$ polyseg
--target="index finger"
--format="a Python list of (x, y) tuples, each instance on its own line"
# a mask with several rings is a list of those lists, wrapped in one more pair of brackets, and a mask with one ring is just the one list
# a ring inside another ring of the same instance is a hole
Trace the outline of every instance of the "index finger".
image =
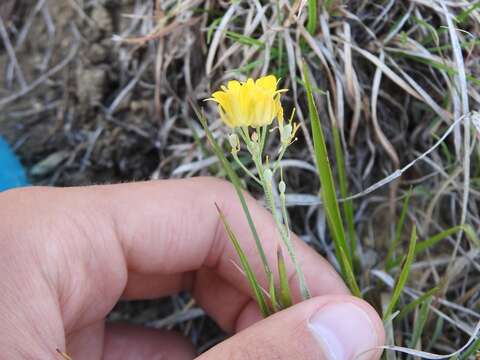
[[(52, 266), (60, 298), (67, 298), (62, 310), (67, 326), (75, 327), (103, 317), (114, 304), (122, 293), (135, 298), (162, 296), (185, 288), (192, 291), (201, 304), (224, 328), (232, 329), (251, 299), (247, 281), (244, 276), (232, 263), (237, 256), (226, 235), (214, 206), (217, 202), (230, 223), (262, 284), (266, 287), (263, 267), (242, 210), (232, 186), (226, 182), (207, 178), (187, 179), (104, 186), (35, 190), (35, 206), (42, 219), (42, 226), (48, 228), (48, 238), (41, 248), (47, 248), (51, 257), (52, 242), (63, 250), (59, 254), (69, 256), (68, 269)], [(313, 295), (348, 293), (345, 285), (328, 263), (302, 242), (294, 238), (298, 257)], [(271, 215), (253, 199), (248, 197), (247, 201), (268, 259), (272, 267), (275, 263), (276, 249), (279, 239)], [(294, 275), (292, 264), (287, 264), (289, 274)], [(57, 259), (57, 265), (66, 263)], [(71, 289), (80, 285), (82, 289)], [(64, 295), (74, 293), (74, 297)]]

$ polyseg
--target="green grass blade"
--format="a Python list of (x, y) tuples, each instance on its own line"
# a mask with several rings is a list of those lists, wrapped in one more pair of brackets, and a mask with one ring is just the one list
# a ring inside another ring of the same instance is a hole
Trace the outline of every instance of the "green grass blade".
[(261, 66), (264, 62), (264, 60), (262, 59), (257, 59), (259, 60), (254, 60), (245, 64), (245, 65), (235, 69), (234, 69), (229, 70), (236, 74), (246, 75), (250, 74), (251, 71)]
[(422, 295), (402, 308), (398, 315), (397, 314), (396, 320), (400, 321), (401, 320), (411, 312), (419, 305), (424, 302), (427, 298), (432, 297), (435, 293), (439, 291), (440, 287), (434, 287), (426, 292)]
[[(448, 237), (453, 235), (458, 232), (463, 231), (468, 239), (469, 239), (474, 246), (480, 246), (480, 241), (475, 231), (471, 226), (465, 224), (452, 227), (432, 236), (425, 240), (418, 242), (416, 247), (415, 254), (416, 255), (435, 245), (442, 240)], [(398, 259), (394, 261), (392, 260), (390, 268), (392, 268), (400, 264)]]
[[(453, 67), (437, 61), (414, 54), (408, 53), (401, 50), (395, 50), (395, 56), (400, 57), (404, 57), (430, 66), (442, 71), (444, 71), (450, 76), (457, 76), (459, 73), (457, 69)], [(467, 80), (472, 82), (476, 84), (476, 85), (480, 85), (480, 80), (475, 76), (468, 72), (466, 75)], [(448, 45), (443, 47), (438, 47), (427, 50), (433, 51), (439, 51), (444, 49), (448, 49)], [(470, 45), (475, 45), (478, 40), (472, 44), (473, 43), (463, 43), (466, 48)]]
[[(335, 154), (335, 158), (337, 165), (340, 194), (342, 198), (346, 199), (350, 195), (348, 192), (348, 182), (347, 180), (345, 164), (339, 131), (337, 124), (336, 123), (332, 126)], [(356, 247), (356, 238), (354, 222), (354, 217), (353, 204), (352, 200), (347, 200), (342, 202), (343, 208), (343, 212), (344, 214), (348, 232), (348, 241), (349, 255), (352, 260), (352, 264), (355, 264), (356, 254), (355, 255)]]
[(352, 266), (349, 265), (347, 256), (343, 248), (340, 248), (340, 254), (342, 261), (346, 262), (347, 266), (345, 268), (346, 273), (345, 274), (345, 280), (350, 289), (355, 296), (360, 297), (361, 297), (361, 292), (355, 279), (355, 275), (354, 275)]
[(199, 120), (205, 131), (207, 137), (213, 148), (216, 155), (219, 159), (227, 175), (234, 187), (241, 203), (242, 208), (245, 214), (247, 221), (256, 244), (257, 249), (261, 258), (268, 281), (272, 277), (272, 273), (257, 231), (245, 199), (241, 183), (239, 178), (233, 169), (230, 163), (226, 158), (222, 149), (209, 130), (207, 121), (204, 115), (200, 112), (192, 101), (190, 102)]
[(285, 261), (281, 247), (279, 246), (277, 250), (278, 272), (279, 276), (280, 290), (280, 299), (282, 307), (285, 308), (289, 307), (293, 304), (289, 282), (285, 264)]
[(409, 202), (412, 194), (412, 189), (410, 189), (405, 198), (403, 204), (401, 213), (396, 227), (395, 236), (389, 247), (386, 258), (386, 270), (389, 271), (392, 269), (396, 262), (395, 254), (395, 250), (399, 242), (402, 233), (406, 215), (407, 214)]
[(466, 360), (470, 358), (471, 356), (472, 358), (476, 356), (478, 360), (478, 354), (480, 351), (480, 338), (479, 338), (471, 344), (459, 357), (459, 360)]
[(463, 231), (467, 237), (475, 246), (479, 246), (480, 242), (474, 230), (471, 226), (467, 225), (459, 225), (450, 228), (439, 233), (423, 241), (422, 241), (417, 244), (416, 253), (417, 254), (433, 246), (443, 239), (448, 237), (460, 231)]
[[(272, 49), (277, 53), (276, 74), (277, 78), (283, 78), (284, 76), (283, 65), (284, 41), (282, 32), (276, 32), (276, 38), (277, 46)], [(278, 0), (276, 1), (277, 19), (277, 23), (280, 27), (283, 21), (283, 15), (282, 17), (283, 11), (281, 10), (280, 1)]]
[(470, 6), (470, 7), (464, 10), (459, 14), (455, 17), (456, 23), (457, 21), (460, 25), (464, 25), (470, 16), (475, 10), (480, 8), (480, 3), (477, 3)]
[(328, 11), (326, 12), (331, 12), (332, 9), (335, 4), (335, 0), (325, 0), (324, 3), (324, 8)]
[(216, 203), (215, 205), (223, 224), (228, 236), (234, 247), (240, 259), (241, 264), (247, 278), (249, 284), (261, 311), (263, 316), (266, 317), (270, 315), (271, 313), (264, 295), (262, 290), (249, 263), (247, 258), (229, 224), (221, 210)]
[(225, 33), (227, 37), (228, 37), (234, 41), (244, 45), (262, 48), (266, 47), (264, 42), (248, 36), (231, 31), (226, 31)]
[(426, 351), (431, 351), (431, 350), (434, 346), (439, 338), (444, 335), (444, 331), (443, 327), (444, 323), (444, 319), (442, 317), (438, 317), (435, 324), (433, 331), (427, 346), (425, 347)]
[(317, 0), (308, 0), (308, 6), (307, 4), (308, 9), (308, 13), (307, 28), (308, 32), (312, 35), (314, 35), (317, 27), (317, 16), (318, 18), (317, 11)]
[(412, 337), (409, 343), (409, 348), (416, 348), (417, 344), (421, 337), (423, 333), (428, 316), (429, 311), (432, 300), (432, 296), (428, 297), (421, 303), (417, 318), (414, 324), (413, 332)]
[(415, 255), (415, 251), (417, 239), (416, 228), (417, 227), (413, 226), (411, 234), (409, 246), (407, 255), (405, 257), (404, 263), (393, 291), (392, 297), (386, 311), (385, 310), (384, 319), (388, 319), (395, 309), (398, 301), (408, 278), (410, 273), (412, 263), (414, 259)]
[(214, 30), (215, 30), (222, 19), (222, 17), (220, 17), (214, 20), (213, 20), (207, 31), (207, 44), (211, 44), (210, 43), (212, 39)]
[(352, 265), (352, 261), (346, 239), (335, 188), (332, 171), (330, 164), (324, 136), (320, 121), (319, 115), (315, 104), (312, 92), (311, 83), (308, 76), (306, 65), (304, 63), (303, 70), (304, 80), (307, 96), (308, 107), (311, 120), (311, 124), (315, 153), (316, 163), (320, 179), (322, 200), (323, 200), (329, 226), (333, 239), (337, 257), (340, 265), (342, 274), (350, 285), (350, 288), (355, 295), (360, 296), (355, 278), (353, 275)]
[(275, 282), (273, 276), (271, 276), (269, 282), (269, 293), (272, 306), (274, 312), (280, 311), (282, 308), (281, 304), (280, 303), (277, 298), (277, 291), (275, 287)]

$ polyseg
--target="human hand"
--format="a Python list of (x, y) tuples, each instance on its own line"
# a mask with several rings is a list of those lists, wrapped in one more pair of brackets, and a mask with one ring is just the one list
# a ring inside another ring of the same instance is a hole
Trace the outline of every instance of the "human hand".
[[(60, 359), (56, 349), (66, 349), (73, 359), (186, 359), (194, 357), (194, 350), (187, 340), (173, 333), (124, 325), (105, 324), (105, 317), (119, 299), (145, 299), (166, 296), (182, 290), (190, 291), (200, 306), (215, 319), (223, 329), (236, 334), (200, 356), (201, 359), (352, 359), (363, 353), (362, 359), (378, 359), (379, 351), (363, 352), (384, 343), (383, 325), (374, 310), (365, 302), (351, 296), (340, 278), (327, 262), (301, 241), (294, 239), (298, 257), (303, 267), (313, 298), (262, 320), (244, 277), (232, 264), (232, 259), (237, 259), (214, 208), (214, 203), (218, 204), (231, 224), (256, 272), (261, 277), (262, 267), (242, 211), (233, 189), (228, 183), (214, 179), (198, 178), (117, 185), (70, 188), (26, 188), (0, 193), (0, 346), (2, 359)], [(276, 240), (275, 227), (270, 214), (249, 197), (248, 204), (270, 261), (274, 263)], [(298, 294), (294, 277), (291, 282), (292, 290)]]

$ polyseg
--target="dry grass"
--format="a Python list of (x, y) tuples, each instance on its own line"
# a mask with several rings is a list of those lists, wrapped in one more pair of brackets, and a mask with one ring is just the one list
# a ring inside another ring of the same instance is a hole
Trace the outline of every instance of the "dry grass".
[[(335, 263), (331, 242), (317, 195), (319, 186), (313, 163), (313, 151), (300, 68), (305, 61), (316, 83), (315, 97), (329, 139), (332, 124), (338, 127), (346, 163), (349, 193), (360, 195), (353, 201), (360, 259), (358, 279), (365, 297), (381, 311), (389, 304), (393, 279), (399, 271), (398, 266), (387, 271), (384, 256), (395, 237), (396, 226), (407, 191), (413, 189), (395, 252), (399, 257), (406, 251), (411, 225), (416, 224), (420, 241), (460, 224), (479, 229), (480, 167), (479, 133), (470, 123), (480, 102), (479, 58), (480, 4), (474, 1), (411, 0), (407, 1), (318, 1), (318, 17), (309, 17), (309, 5), (317, 1), (156, 1), (128, 1), (73, 0), (54, 2), (31, 0), (11, 8), (2, 4), (0, 67), (3, 73), (0, 91), (0, 133), (10, 139), (39, 184), (69, 185), (220, 174), (215, 157), (204, 146), (204, 134), (186, 102), (188, 96), (201, 101), (228, 79), (254, 77), (272, 72), (283, 78), (283, 86), (289, 88), (287, 108), (296, 108), (303, 132), (283, 161), (290, 190), (287, 198), (293, 230)], [(390, 341), (398, 345), (443, 354), (458, 350), (473, 333), (480, 318), (480, 249), (459, 230), (417, 255), (399, 303), (401, 309), (432, 288), (439, 287), (428, 305), (416, 307), (400, 320), (394, 320)], [(177, 297), (171, 303), (179, 317), (153, 320), (161, 315), (157, 310), (147, 322), (165, 325), (178, 324), (197, 341), (202, 328), (191, 304)], [(218, 119), (210, 124), (214, 135), (222, 140), (225, 132)], [(208, 118), (216, 119), (215, 109), (205, 104)], [(363, 191), (379, 181), (383, 182), (371, 192)], [(396, 171), (425, 154), (401, 173)], [(274, 152), (279, 144), (269, 143), (268, 150)], [(388, 358), (404, 356), (389, 351)], [(412, 343), (412, 336), (419, 331), (418, 339)], [(203, 344), (216, 340), (213, 334)], [(436, 143), (446, 132), (449, 136)], [(249, 188), (256, 194), (254, 183)]]

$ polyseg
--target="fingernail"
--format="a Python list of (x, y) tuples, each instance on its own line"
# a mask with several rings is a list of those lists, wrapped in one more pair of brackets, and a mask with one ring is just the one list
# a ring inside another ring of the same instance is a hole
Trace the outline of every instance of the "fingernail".
[(377, 346), (377, 334), (369, 315), (360, 307), (352, 303), (342, 303), (337, 304), (327, 305), (321, 308), (317, 313), (313, 315), (309, 322), (309, 327), (314, 336), (319, 343), (326, 359), (339, 360), (354, 359), (361, 355), (366, 354), (359, 357), (364, 359), (369, 358), (372, 354), (364, 352)]

